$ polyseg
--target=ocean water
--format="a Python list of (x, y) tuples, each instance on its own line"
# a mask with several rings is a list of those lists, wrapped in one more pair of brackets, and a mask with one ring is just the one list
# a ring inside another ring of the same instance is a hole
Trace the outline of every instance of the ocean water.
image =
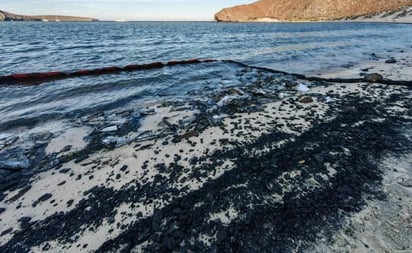
[[(130, 22), (122, 23), (108, 22), (86, 23), (48, 23), (2, 22), (0, 26), (0, 75), (19, 73), (50, 71), (72, 71), (80, 69), (145, 63), (196, 58), (230, 59), (253, 65), (291, 72), (309, 74), (327, 71), (370, 59), (372, 53), (384, 57), (394, 52), (410, 50), (412, 46), (412, 26), (404, 24), (362, 23), (236, 23), (194, 22)], [(0, 130), (5, 131), (15, 127), (28, 126), (47, 120), (81, 116), (85, 114), (125, 107), (136, 106), (152, 101), (183, 99), (193, 95), (193, 91), (202, 91), (209, 87), (225, 87), (239, 84), (238, 76), (239, 66), (222, 62), (170, 67), (157, 70), (78, 78), (54, 81), (37, 86), (0, 86)]]

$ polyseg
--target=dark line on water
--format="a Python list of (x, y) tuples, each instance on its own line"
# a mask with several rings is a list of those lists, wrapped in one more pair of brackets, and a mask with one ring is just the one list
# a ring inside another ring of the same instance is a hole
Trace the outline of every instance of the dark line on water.
[(244, 67), (260, 70), (272, 73), (283, 74), (293, 76), (299, 79), (310, 81), (330, 82), (339, 83), (374, 83), (390, 85), (408, 86), (412, 86), (412, 81), (394, 80), (389, 79), (385, 79), (374, 81), (369, 80), (364, 78), (330, 78), (312, 77), (308, 77), (302, 74), (292, 73), (276, 70), (270, 68), (253, 66), (245, 64), (241, 62), (230, 60), (223, 60), (223, 62), (233, 63), (238, 65)]
[[(124, 67), (120, 67), (114, 66), (97, 69), (88, 69), (71, 72), (52, 72), (38, 73), (16, 74), (5, 76), (0, 76), (0, 85), (9, 85), (13, 84), (22, 85), (37, 85), (54, 80), (59, 80), (84, 76), (93, 76), (111, 74), (115, 74), (127, 71), (138, 71), (161, 68), (167, 66), (171, 66), (215, 62), (218, 60), (210, 59), (203, 60), (195, 59), (190, 60), (176, 61), (170, 61), (166, 63), (159, 62), (155, 62), (147, 64), (135, 65), (128, 65)], [(310, 77), (301, 74), (285, 72), (264, 67), (251, 66), (234, 60), (222, 60), (223, 63), (233, 63), (243, 67), (246, 67), (261, 70), (272, 73), (289, 75), (303, 80), (328, 82), (343, 83), (375, 83), (391, 85), (412, 86), (412, 81), (394, 80), (388, 79), (374, 80), (370, 80), (367, 78), (351, 78), (347, 79), (343, 78), (332, 78)]]

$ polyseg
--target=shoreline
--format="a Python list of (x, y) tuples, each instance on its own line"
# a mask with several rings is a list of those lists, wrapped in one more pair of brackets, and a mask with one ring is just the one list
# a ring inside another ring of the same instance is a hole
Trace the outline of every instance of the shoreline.
[[(354, 225), (347, 221), (358, 221), (372, 206), (396, 200), (398, 189), (410, 191), (411, 170), (406, 166), (395, 179), (388, 173), (397, 163), (395, 159), (410, 160), (412, 147), (411, 132), (411, 91), (406, 87), (364, 83), (342, 84), (303, 81), (287, 75), (269, 73), (244, 67), (239, 72), (244, 84), (233, 87), (226, 87), (211, 93), (207, 97), (186, 102), (170, 102), (116, 112), (110, 115), (102, 113), (81, 118), (82, 126), (75, 122), (62, 122), (69, 128), (59, 134), (37, 137), (31, 156), (39, 157), (38, 165), (33, 170), (30, 166), (22, 170), (25, 160), (12, 155), (5, 166), (13, 179), (9, 186), (3, 184), (0, 197), (0, 251), (11, 252), (16, 250), (77, 252), (129, 250), (148, 252), (164, 252), (176, 250), (210, 251), (228, 248), (257, 252), (308, 251), (312, 248), (362, 250), (362, 236), (355, 236), (343, 246), (338, 236), (349, 228), (355, 231), (355, 235), (364, 229), (378, 231), (381, 227), (372, 218), (361, 225)], [(374, 67), (373, 71), (400, 78), (412, 76), (410, 62), (403, 61)], [(380, 249), (394, 250), (398, 245), (388, 243), (384, 245), (378, 244), (394, 237), (376, 236), (377, 244), (367, 243), (369, 250)], [(7, 139), (0, 154), (8, 150), (19, 149), (24, 142)], [(411, 232), (403, 222), (411, 217), (395, 219), (397, 227), (404, 228), (406, 235)], [(410, 207), (411, 195), (400, 200), (404, 210)], [(400, 238), (400, 245), (407, 249), (412, 246)], [(387, 187), (393, 184), (400, 185), (394, 188)]]
[(281, 24), (305, 23), (365, 23), (388, 24), (403, 24), (408, 25), (412, 24), (412, 16), (410, 20), (404, 21), (381, 20), (377, 19), (351, 20), (317, 20), (311, 21), (307, 20), (291, 21), (280, 20), (276, 19), (264, 18), (258, 20), (234, 21), (227, 21), (205, 20), (129, 20), (125, 21), (107, 20), (95, 20), (91, 21), (83, 20), (75, 20), (69, 21), (65, 20), (53, 21), (55, 20), (50, 20), (46, 22), (41, 20), (31, 21), (26, 20), (24, 21), (0, 21), (0, 23), (32, 23), (32, 22), (45, 24), (50, 23), (97, 23), (126, 23), (149, 22), (157, 22), (161, 23), (166, 22), (195, 22), (203, 23), (201, 22), (224, 23), (228, 24), (233, 23), (277, 23)]
[(257, 21), (252, 20), (242, 21), (216, 21), (214, 22), (221, 23), (280, 23), (278, 24), (287, 23), (285, 24), (291, 23), (289, 24), (298, 23), (367, 23), (386, 24), (404, 24), (408, 25), (412, 24), (412, 17), (410, 21), (393, 21), (375, 20), (371, 19), (359, 20), (330, 20), (308, 21), (303, 20), (297, 21), (287, 21), (275, 19), (271, 19), (263, 18), (264, 19), (260, 19)]
[(339, 68), (331, 69), (333, 70), (324, 71), (320, 74), (314, 72), (307, 75), (314, 76), (324, 78), (333, 78), (337, 77), (342, 78), (361, 78), (368, 74), (372, 73), (376, 73), (381, 74), (383, 78), (395, 80), (412, 80), (412, 61), (410, 57), (409, 53), (404, 50), (401, 50), (397, 52), (388, 51), (383, 53), (374, 53), (369, 56), (369, 60), (364, 61), (353, 64)]

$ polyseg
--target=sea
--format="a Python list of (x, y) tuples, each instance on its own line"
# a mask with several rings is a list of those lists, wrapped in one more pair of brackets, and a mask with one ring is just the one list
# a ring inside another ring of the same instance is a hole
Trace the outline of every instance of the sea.
[(377, 56), (386, 57), (392, 53), (411, 50), (412, 44), (412, 25), (387, 23), (349, 23), (345, 22), (317, 23), (227, 23), (205, 22), (95, 22), (88, 23), (42, 22), (1, 22), (0, 27), (0, 76), (21, 73), (56, 71), (71, 71), (104, 67), (149, 63), (159, 61), (166, 62), (171, 60), (204, 59), (217, 59), (219, 62), (168, 67), (160, 69), (98, 76), (84, 77), (53, 81), (34, 86), (4, 85), (0, 87), (0, 132), (7, 133), (16, 129), (29, 128), (42, 122), (78, 117), (99, 112), (106, 112), (122, 108), (134, 107), (166, 100), (185, 100), (214, 88), (229, 87), (242, 84), (238, 78), (239, 66), (220, 60), (234, 60), (245, 64), (308, 75), (336, 70), (349, 67)]

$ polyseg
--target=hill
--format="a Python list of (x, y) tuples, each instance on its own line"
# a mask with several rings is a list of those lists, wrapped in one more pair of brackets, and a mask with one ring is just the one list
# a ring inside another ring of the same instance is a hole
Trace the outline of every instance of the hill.
[(44, 15), (30, 16), (11, 13), (3, 11), (0, 10), (0, 21), (53, 21), (74, 22), (81, 22), (94, 21), (98, 21), (98, 19), (91, 18), (85, 17), (63, 16), (59, 15)]
[[(380, 15), (382, 13), (397, 11), (401, 12), (407, 8), (412, 6), (412, 0), (365, 0), (361, 1), (347, 0), (260, 0), (251, 4), (241, 5), (223, 9), (214, 16), (217, 21), (230, 22), (276, 21), (325, 21), (330, 20), (353, 19), (361, 17), (371, 17)], [(410, 12), (405, 14), (410, 14)]]

